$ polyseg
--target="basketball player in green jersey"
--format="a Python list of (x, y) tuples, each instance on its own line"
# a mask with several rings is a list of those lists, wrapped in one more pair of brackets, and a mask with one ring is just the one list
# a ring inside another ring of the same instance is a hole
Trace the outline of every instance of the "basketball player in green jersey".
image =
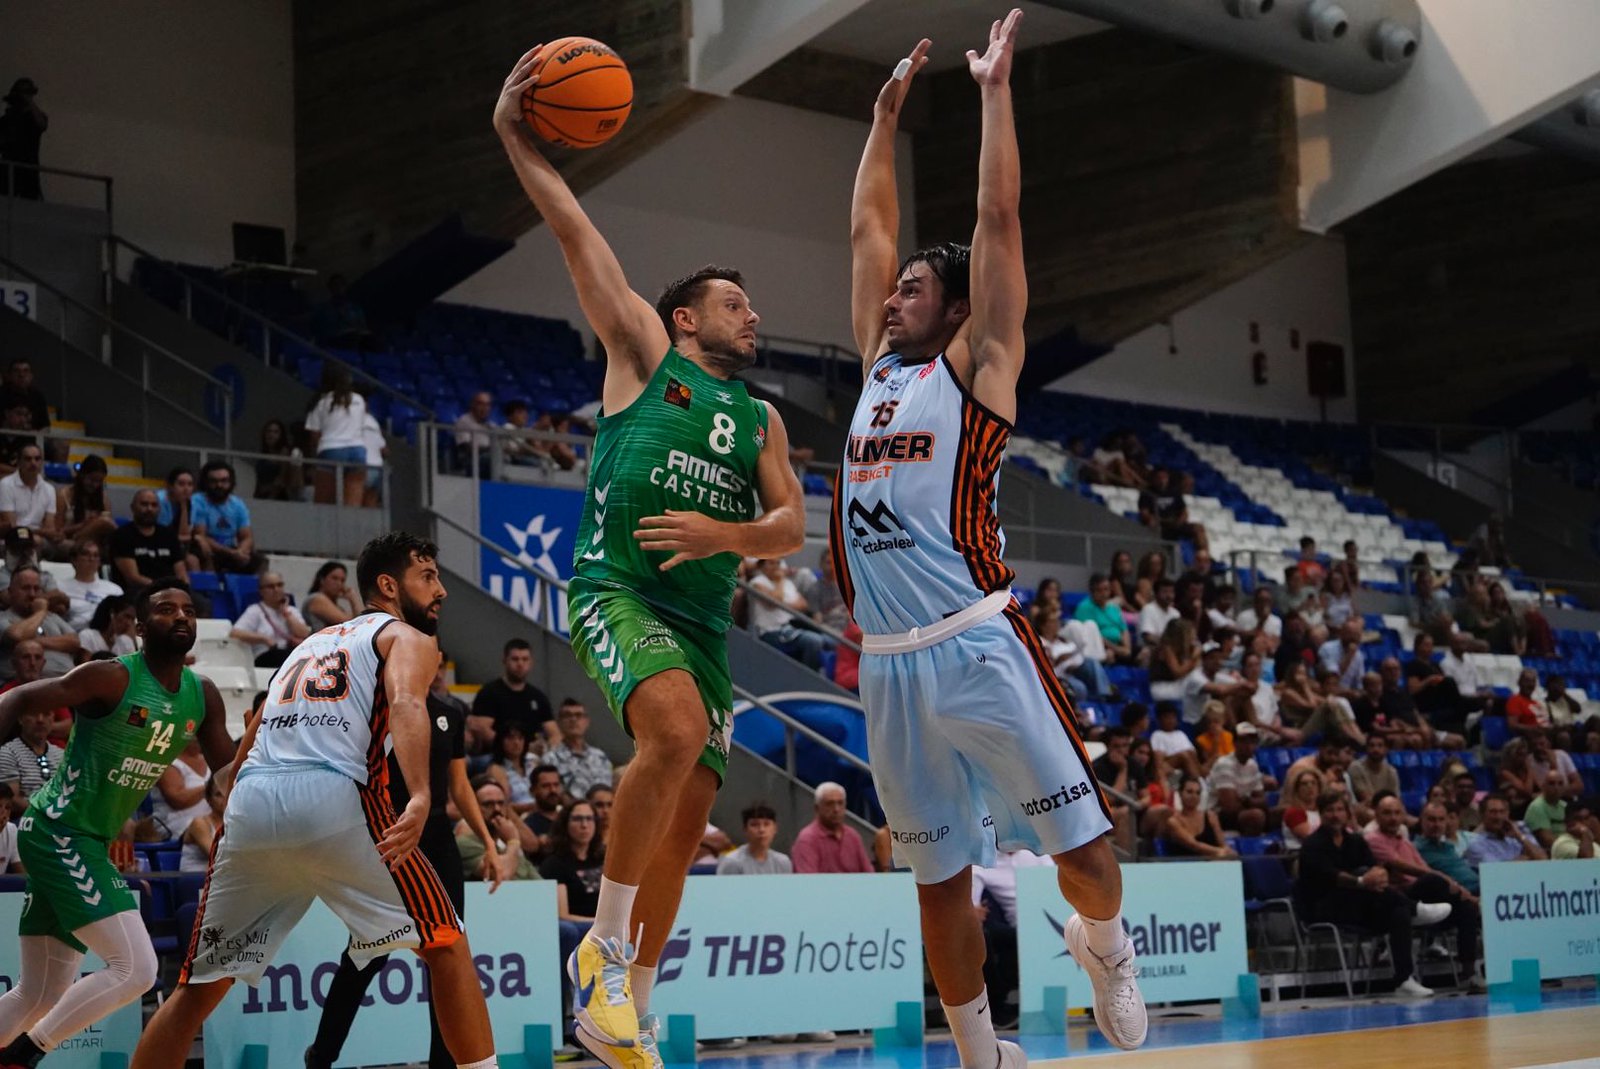
[(654, 308), (630, 289), (618, 260), (554, 168), (535, 150), (520, 113), (536, 48), (523, 56), (505, 82), (493, 124), (528, 195), (561, 246), (584, 313), (608, 354), (602, 405), (569, 596), (573, 648), (637, 746), (614, 802), (599, 902), (593, 928), (569, 961), (578, 1039), (608, 1067), (660, 1066), (648, 1002), (655, 971), (727, 761), (733, 704), (724, 639), (740, 556), (780, 558), (802, 547), (804, 510), (800, 486), (788, 462), (788, 435), (777, 412), (749, 395), (732, 376), (754, 362), (757, 322), (737, 271), (707, 267), (671, 285)]
[[(156, 977), (157, 959), (140, 917), (138, 901), (108, 856), (108, 845), (191, 738), (198, 738), (208, 765), (216, 772), (232, 762), (236, 747), (226, 728), (224, 704), (214, 684), (183, 666), (196, 634), (194, 609), (186, 584), (171, 578), (152, 583), (139, 593), (135, 608), (143, 650), (113, 660), (91, 661), (62, 676), (26, 684), (0, 695), (0, 737), (26, 712), (71, 707), (77, 712), (62, 764), (19, 821), (18, 853), (27, 870), (27, 895), (20, 923), (22, 976), (0, 1004), (0, 1068), (33, 1067), (51, 1049), (149, 990)], [(106, 969), (79, 979), (84, 950), (92, 950), (108, 964)]]

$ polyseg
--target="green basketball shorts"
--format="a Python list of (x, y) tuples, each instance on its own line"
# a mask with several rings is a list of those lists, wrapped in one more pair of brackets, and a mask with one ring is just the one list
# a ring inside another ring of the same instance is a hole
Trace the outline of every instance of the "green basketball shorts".
[(109, 857), (107, 841), (57, 824), (31, 808), (18, 824), (18, 856), (26, 868), (26, 896), (19, 926), (20, 936), (50, 936), (83, 953), (87, 948), (71, 934), (95, 921), (139, 907), (137, 899)]
[(634, 733), (625, 712), (627, 700), (641, 681), (666, 670), (681, 669), (693, 676), (708, 717), (708, 739), (699, 761), (716, 772), (720, 782), (725, 776), (732, 731), (732, 686), (728, 666), (725, 636), (678, 621), (665, 622), (662, 614), (631, 592), (573, 581), (568, 590), (572, 648), (580, 663), (606, 696), (609, 707), (631, 737)]

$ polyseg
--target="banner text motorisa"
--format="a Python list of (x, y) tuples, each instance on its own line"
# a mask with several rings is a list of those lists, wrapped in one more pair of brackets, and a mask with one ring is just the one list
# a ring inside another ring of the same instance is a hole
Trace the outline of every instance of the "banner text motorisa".
[[(548, 1024), (558, 1041), (561, 1034), (559, 958), (555, 884), (549, 881), (506, 882), (491, 896), (483, 884), (467, 884), (466, 921), (480, 985), (486, 996), (497, 1045), (500, 1051), (521, 1051), (525, 1024)], [(315, 1036), (322, 1005), (349, 935), (333, 913), (317, 901), (291, 933), (257, 987), (237, 982), (204, 1026), (204, 1056), (206, 1065), (235, 1066), (246, 1044), (267, 1044), (277, 1065), (280, 1051), (296, 1060)], [(425, 1004), (429, 997), (428, 969), (413, 951), (395, 952), (372, 983), (344, 1048), (339, 1064), (380, 1065), (426, 1061), (430, 1038)]]
[[(102, 1054), (110, 1053), (131, 1056), (139, 1037), (142, 1019), (140, 1004), (136, 1001), (65, 1040), (49, 1055), (50, 1069), (100, 1069)], [(20, 946), (16, 934), (26, 895), (21, 893), (0, 894), (0, 994), (11, 991), (20, 979)], [(79, 972), (84, 975), (104, 969), (105, 963), (91, 952), (85, 956)]]
[[(584, 501), (584, 492), (574, 489), (485, 481), (479, 483), (479, 535), (505, 549), (514, 557), (542, 573), (569, 580), (573, 573), (574, 549)], [(565, 592), (511, 564), (487, 548), (480, 549), (482, 586), (492, 595), (521, 614), (566, 636), (569, 632)]]
[(894, 1026), (898, 1001), (921, 1002), (923, 970), (918, 908), (910, 874), (852, 874), (689, 878), (671, 938), (660, 961), (650, 1008), (664, 1019), (673, 1014), (693, 1014), (697, 1038), (719, 1038)]
[(1514, 959), (1537, 959), (1542, 979), (1600, 974), (1600, 859), (1485, 863), (1480, 870), (1480, 900), (1483, 916), (1486, 980), (1492, 984), (1511, 982)]
[[(1136, 950), (1140, 986), (1147, 1002), (1221, 999), (1238, 995), (1238, 976), (1248, 971), (1241, 867), (1237, 862), (1123, 865), (1123, 919)], [(1060, 895), (1055, 866), (1018, 869), (1018, 935), (1021, 1009), (1026, 1012), (1043, 1010), (1043, 988), (1064, 985), (1069, 1008), (1091, 1006), (1093, 997), (1090, 981), (1066, 950), (1062, 930), (1073, 909)]]

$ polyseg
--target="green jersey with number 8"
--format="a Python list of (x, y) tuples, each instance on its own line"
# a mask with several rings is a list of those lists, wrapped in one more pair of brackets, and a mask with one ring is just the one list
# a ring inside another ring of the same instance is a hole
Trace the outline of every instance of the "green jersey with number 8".
[(697, 512), (719, 520), (742, 523), (756, 519), (756, 467), (767, 437), (769, 413), (765, 405), (751, 398), (741, 382), (717, 378), (671, 348), (638, 398), (623, 411), (599, 416), (582, 522), (574, 554), (574, 593), (592, 587), (627, 590), (666, 615), (718, 633), (728, 630), (739, 557), (732, 552), (680, 563), (665, 573), (658, 567), (673, 554), (640, 549), (634, 536), (641, 518), (673, 510)]
[(31, 798), (30, 812), (42, 815), (57, 826), (105, 840), (115, 838), (159, 778), (184, 750), (204, 718), (205, 704), (200, 677), (185, 667), (177, 692), (168, 692), (152, 675), (141, 652), (117, 658), (128, 672), (128, 683), (120, 703), (109, 714), (99, 717), (77, 716), (60, 767), (45, 787)]

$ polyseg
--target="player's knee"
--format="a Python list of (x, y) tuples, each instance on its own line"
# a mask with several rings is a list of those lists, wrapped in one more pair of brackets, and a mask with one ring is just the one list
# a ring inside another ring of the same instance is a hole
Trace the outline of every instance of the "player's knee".
[(158, 961), (153, 948), (148, 941), (131, 945), (126, 961), (118, 963), (121, 984), (125, 992), (131, 992), (131, 997), (138, 997), (155, 985), (158, 975)]

